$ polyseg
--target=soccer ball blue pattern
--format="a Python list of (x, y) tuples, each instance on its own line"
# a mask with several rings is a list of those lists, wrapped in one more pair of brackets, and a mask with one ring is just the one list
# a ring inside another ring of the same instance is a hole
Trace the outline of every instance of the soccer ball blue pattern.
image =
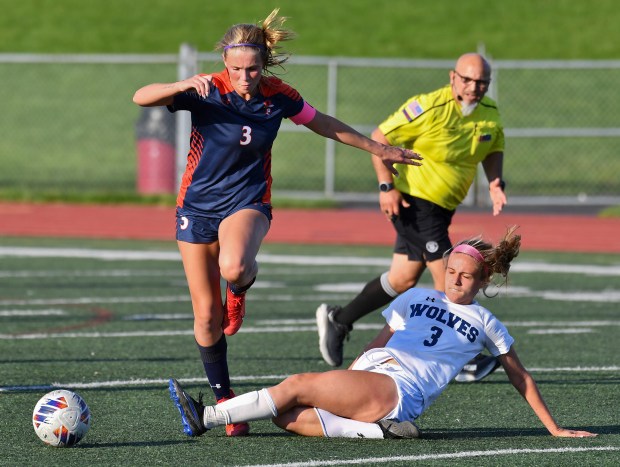
[(87, 433), (91, 425), (90, 409), (84, 400), (77, 393), (67, 390), (55, 390), (44, 395), (37, 403), (33, 412), (33, 424), (35, 432), (44, 443), (56, 447), (69, 447), (78, 443)]

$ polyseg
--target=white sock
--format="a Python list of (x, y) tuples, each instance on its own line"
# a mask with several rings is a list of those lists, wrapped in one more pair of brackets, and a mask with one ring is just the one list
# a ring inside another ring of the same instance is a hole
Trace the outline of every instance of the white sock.
[(206, 406), (203, 419), (204, 426), (208, 429), (218, 426), (232, 423), (245, 422), (254, 420), (267, 419), (277, 416), (278, 412), (276, 407), (267, 389), (263, 389), (240, 395), (214, 406)]
[(345, 438), (366, 438), (383, 439), (383, 432), (379, 426), (375, 423), (363, 422), (345, 418), (338, 416), (319, 408), (314, 408), (317, 414), (323, 430), (324, 436), (330, 438), (342, 437)]

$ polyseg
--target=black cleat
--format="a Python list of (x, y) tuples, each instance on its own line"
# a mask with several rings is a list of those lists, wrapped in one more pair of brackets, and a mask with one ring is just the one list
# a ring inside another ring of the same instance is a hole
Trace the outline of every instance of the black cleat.
[(399, 421), (391, 419), (393, 420), (381, 420), (377, 423), (383, 432), (384, 439), (414, 439), (420, 437), (420, 432), (417, 426), (413, 422), (409, 421), (397, 422)]
[(316, 318), (319, 337), (319, 345), (321, 354), (323, 358), (330, 366), (337, 367), (342, 365), (343, 361), (343, 347), (345, 338), (348, 338), (349, 333), (352, 329), (352, 325), (346, 325), (336, 322), (334, 318), (335, 313), (341, 309), (339, 306), (332, 306), (325, 304), (321, 304), (316, 311)]
[(481, 380), (493, 372), (501, 365), (499, 361), (495, 356), (479, 354), (469, 361), (463, 368), (455, 378), (455, 381), (461, 383), (476, 382)]

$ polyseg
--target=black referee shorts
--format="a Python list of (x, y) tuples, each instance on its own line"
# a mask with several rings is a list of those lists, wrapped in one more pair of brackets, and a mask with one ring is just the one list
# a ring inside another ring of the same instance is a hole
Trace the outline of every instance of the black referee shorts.
[(406, 254), (411, 261), (433, 261), (441, 258), (444, 252), (452, 246), (448, 233), (448, 229), (455, 211), (446, 209), (426, 200), (402, 193), (403, 198), (410, 204), (409, 208), (400, 207), (400, 214), (392, 221), (397, 232), (397, 237), (393, 251), (398, 254)]

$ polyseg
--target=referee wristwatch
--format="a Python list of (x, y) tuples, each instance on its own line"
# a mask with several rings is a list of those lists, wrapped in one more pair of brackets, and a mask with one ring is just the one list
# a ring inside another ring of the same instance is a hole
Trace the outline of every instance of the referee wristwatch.
[(380, 182), (379, 185), (379, 190), (382, 192), (388, 192), (394, 189), (394, 184), (390, 182)]
[(500, 180), (499, 185), (502, 191), (505, 191), (506, 184), (505, 180), (501, 179)]

